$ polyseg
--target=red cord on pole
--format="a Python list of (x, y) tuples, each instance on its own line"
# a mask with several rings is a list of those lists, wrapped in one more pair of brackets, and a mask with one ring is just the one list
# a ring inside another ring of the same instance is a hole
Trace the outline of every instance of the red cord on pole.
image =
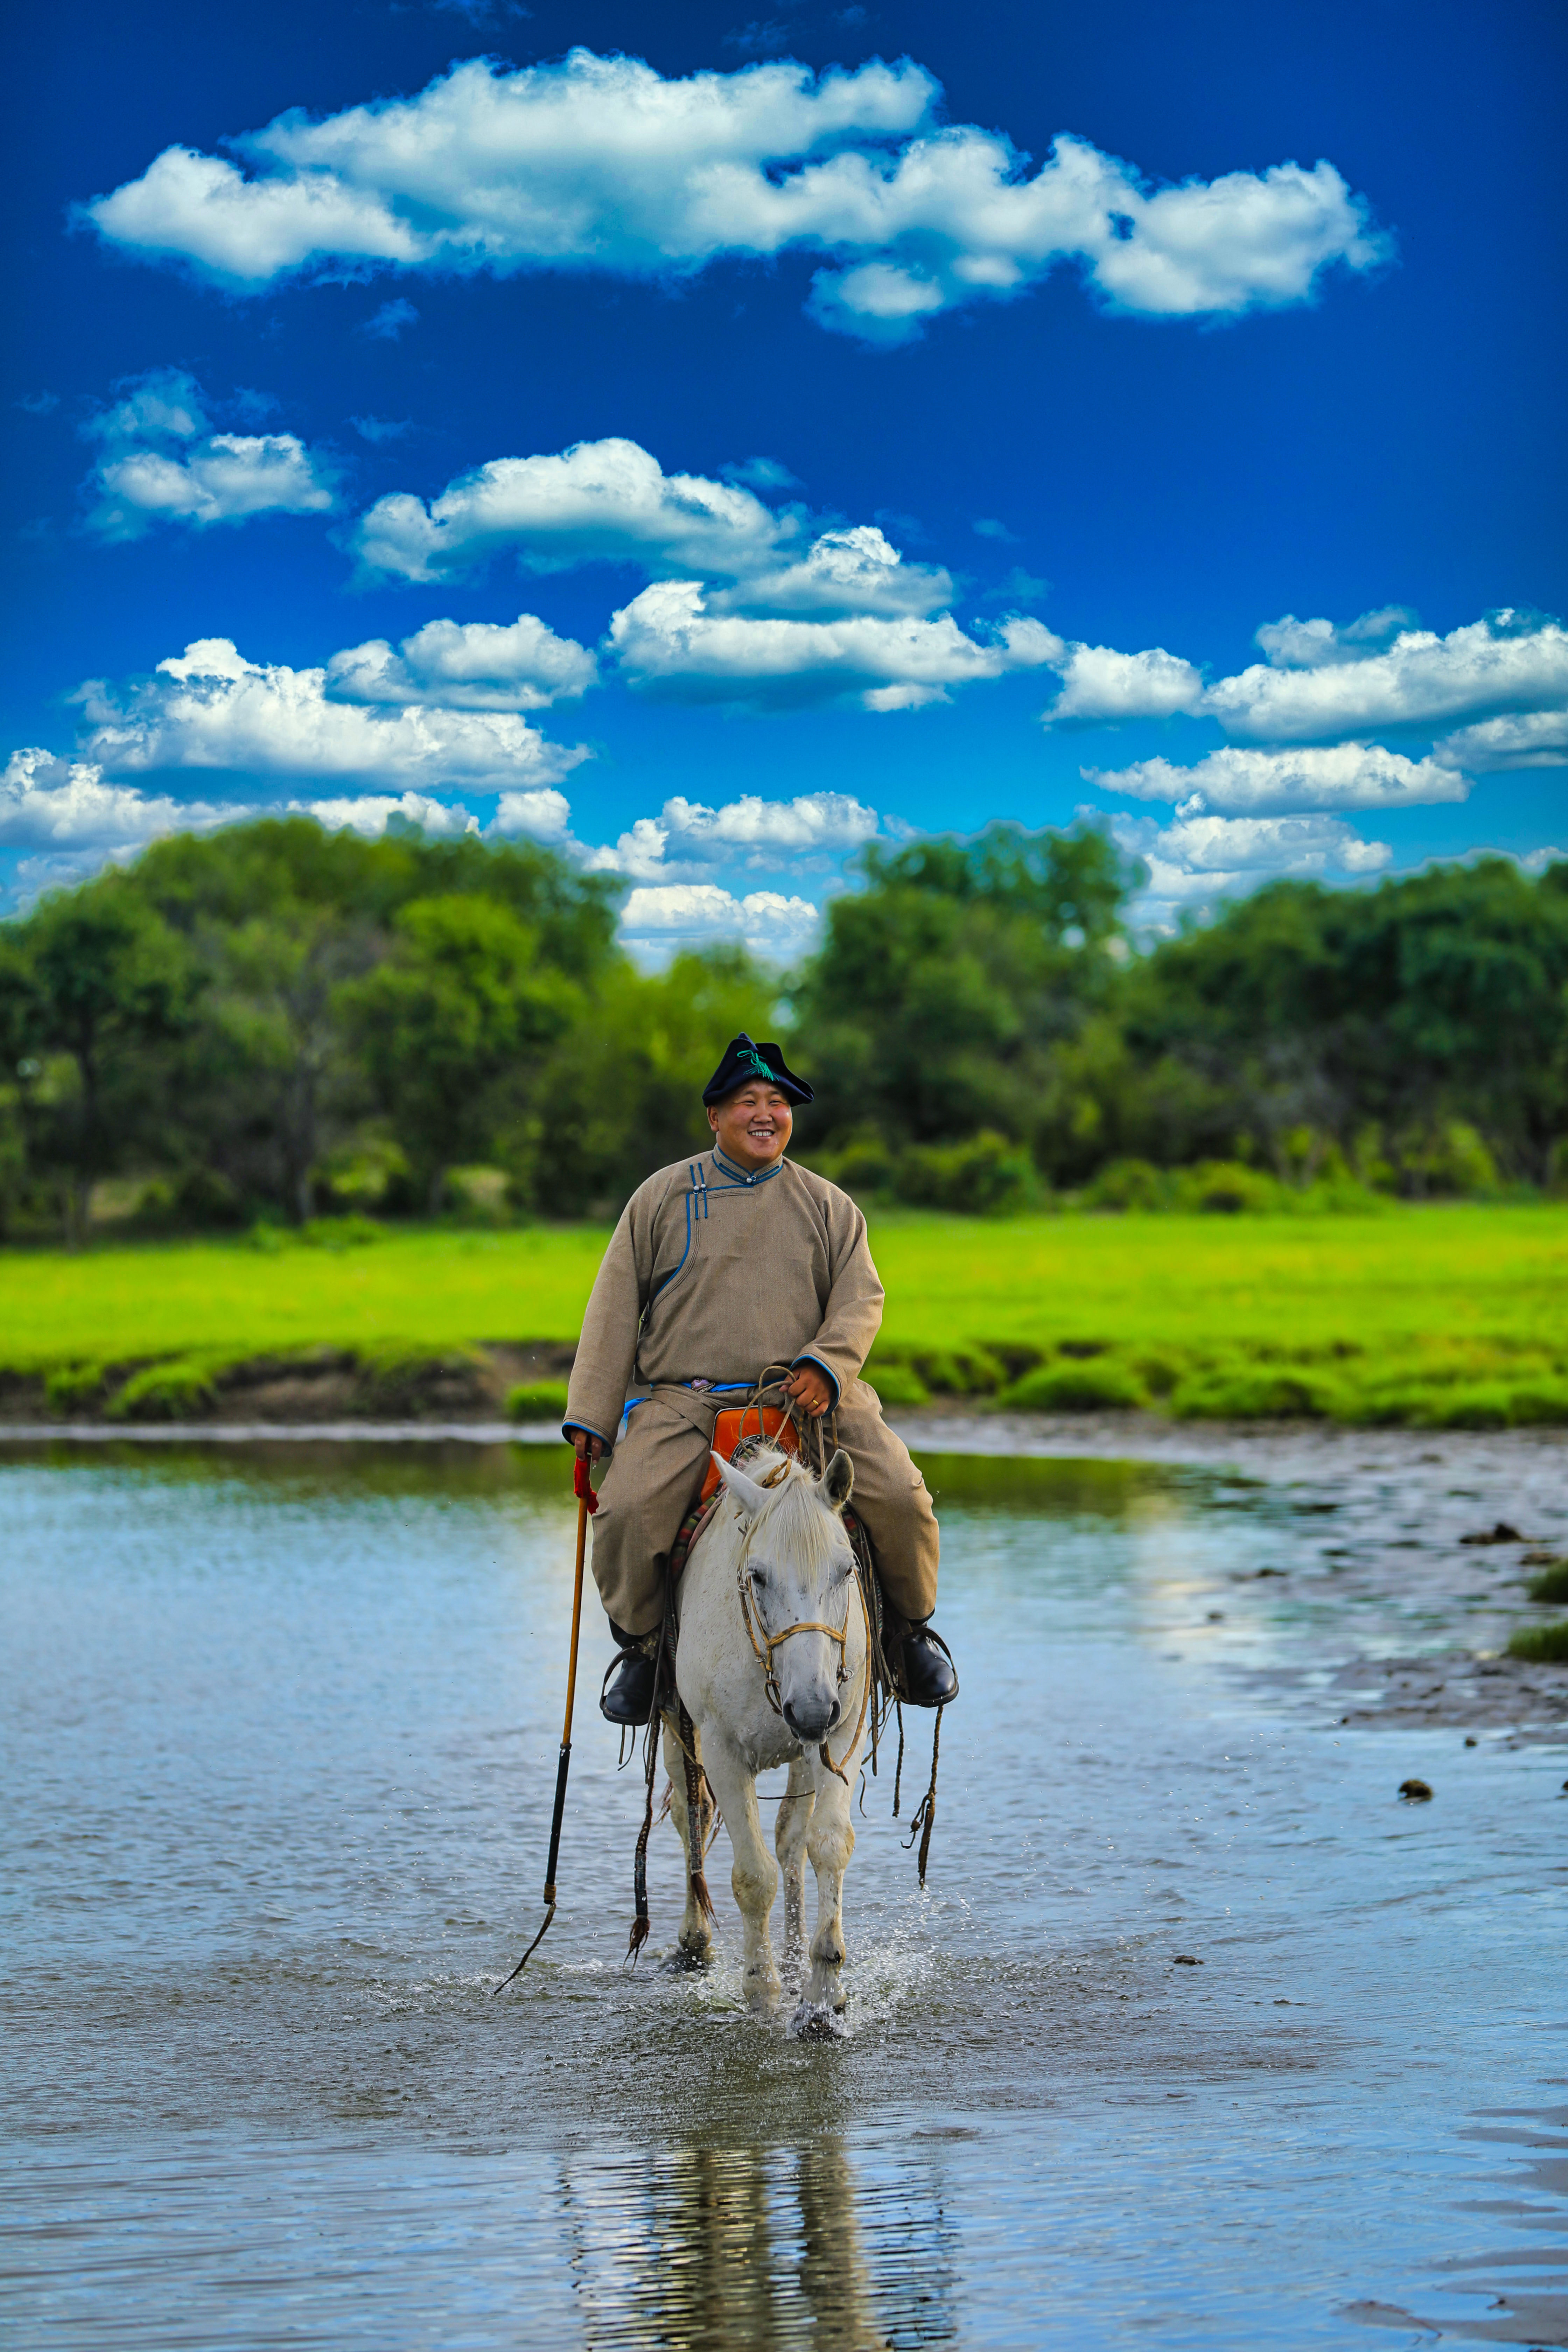
[(590, 1464), (585, 1456), (579, 1456), (575, 1461), (574, 1477), (574, 1492), (576, 1498), (584, 1503), (590, 1517), (598, 1509), (598, 1497), (591, 1485)]

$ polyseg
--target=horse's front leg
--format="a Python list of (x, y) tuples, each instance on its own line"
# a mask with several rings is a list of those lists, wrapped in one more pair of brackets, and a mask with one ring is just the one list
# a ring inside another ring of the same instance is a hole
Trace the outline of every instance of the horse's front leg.
[(758, 2014), (769, 2014), (777, 2004), (783, 1988), (771, 1947), (768, 1918), (778, 1887), (778, 1869), (762, 1836), (754, 1773), (745, 1759), (715, 1726), (710, 1726), (705, 1763), (710, 1783), (730, 1834), (734, 1858), (731, 1883), (743, 1922), (743, 1986), (748, 2005)]
[(805, 1949), (804, 1864), (815, 1795), (811, 1769), (804, 1757), (797, 1757), (791, 1765), (786, 1792), (781, 1801), (775, 1829), (775, 1851), (783, 1872), (784, 1904), (784, 1967), (787, 1975), (796, 1981), (804, 1972)]
[[(707, 1891), (703, 1869), (703, 1845), (711, 1823), (711, 1811), (706, 1788), (701, 1788), (695, 1825), (689, 1796), (686, 1760), (676, 1723), (668, 1715), (664, 1720), (663, 1758), (671, 1786), (671, 1810), (681, 1841), (686, 1862), (686, 1904), (678, 1939), (678, 1954), (689, 1966), (704, 1965), (711, 1956), (710, 1915), (703, 1910), (701, 1896)], [(700, 1748), (694, 1729), (693, 1754), (700, 1759)]]
[[(846, 2006), (840, 1979), (846, 1957), (842, 1916), (843, 1877), (855, 1847), (850, 1786), (825, 1768), (811, 1767), (817, 1791), (805, 1842), (818, 1887), (817, 1926), (810, 1948), (813, 1970), (795, 2021), (798, 2029), (838, 2012)], [(852, 1781), (858, 1770), (858, 1756), (845, 1760), (845, 1771)]]

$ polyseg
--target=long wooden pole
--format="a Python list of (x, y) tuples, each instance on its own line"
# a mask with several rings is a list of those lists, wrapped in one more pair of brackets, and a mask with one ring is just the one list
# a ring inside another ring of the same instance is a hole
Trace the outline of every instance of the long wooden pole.
[(519, 1976), (552, 1924), (556, 1906), (556, 1876), (569, 1770), (578, 1657), (588, 1518), (597, 1508), (597, 1498), (592, 1487), (588, 1458), (580, 1456), (574, 1465), (574, 1486), (578, 1504), (574, 1578), (566, 1697), (543, 1896), (547, 1915), (537, 1935), (510, 1976), (491, 1990), (497, 1994)]

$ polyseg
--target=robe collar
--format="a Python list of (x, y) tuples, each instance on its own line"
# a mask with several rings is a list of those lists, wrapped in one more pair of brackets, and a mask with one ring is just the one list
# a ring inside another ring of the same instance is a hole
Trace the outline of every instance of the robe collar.
[(747, 1171), (732, 1161), (715, 1144), (711, 1153), (715, 1167), (729, 1181), (754, 1189), (777, 1175), (784, 1164), (783, 1156), (770, 1166), (760, 1171)]

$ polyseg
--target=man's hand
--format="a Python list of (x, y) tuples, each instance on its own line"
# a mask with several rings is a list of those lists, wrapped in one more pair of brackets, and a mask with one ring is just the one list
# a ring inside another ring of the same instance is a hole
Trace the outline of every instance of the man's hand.
[(833, 1387), (826, 1372), (813, 1362), (804, 1361), (795, 1366), (782, 1385), (786, 1394), (802, 1404), (813, 1418), (821, 1418), (833, 1403)]
[(579, 1459), (585, 1458), (592, 1462), (601, 1459), (605, 1451), (603, 1440), (597, 1435), (577, 1429), (572, 1433), (572, 1441), (575, 1455)]

